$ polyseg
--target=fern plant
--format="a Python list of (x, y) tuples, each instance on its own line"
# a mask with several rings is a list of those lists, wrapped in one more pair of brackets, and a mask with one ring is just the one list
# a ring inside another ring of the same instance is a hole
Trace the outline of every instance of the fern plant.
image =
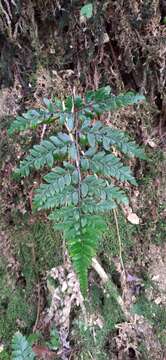
[(124, 181), (136, 186), (136, 181), (129, 167), (125, 165), (117, 154), (122, 153), (131, 157), (135, 156), (145, 160), (144, 151), (123, 132), (106, 125), (100, 119), (101, 114), (143, 101), (144, 96), (130, 92), (117, 96), (111, 95), (111, 87), (107, 86), (95, 91), (86, 92), (84, 99), (79, 96), (68, 96), (64, 102), (56, 98), (51, 101), (44, 98), (44, 107), (40, 110), (31, 110), (16, 118), (9, 130), (10, 135), (16, 132), (34, 128), (41, 124), (60, 123), (63, 130), (42, 141), (31, 149), (16, 171), (21, 177), (28, 176), (33, 169), (38, 170), (45, 168), (51, 169), (43, 178), (43, 182), (35, 192), (33, 203), (36, 210), (50, 210), (49, 219), (53, 221), (56, 228), (63, 232), (72, 261), (79, 278), (82, 291), (86, 294), (87, 284), (87, 274), (92, 258), (96, 253), (98, 242), (106, 228), (106, 222), (104, 218), (104, 214), (115, 208), (120, 203), (127, 204), (128, 198), (122, 189)]
[(31, 345), (30, 345), (25, 337), (19, 332), (17, 332), (14, 336), (12, 340), (12, 360), (34, 360), (35, 358), (35, 354), (33, 353)]

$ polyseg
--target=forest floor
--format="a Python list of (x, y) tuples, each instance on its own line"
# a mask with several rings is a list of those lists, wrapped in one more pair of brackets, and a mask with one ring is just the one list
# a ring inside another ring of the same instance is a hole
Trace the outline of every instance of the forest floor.
[[(80, 11), (83, 1), (48, 1), (37, 0), (24, 3), (16, 9), (13, 4), (6, 9), (4, 5), (0, 13), (0, 87), (0, 234), (0, 360), (11, 360), (11, 343), (13, 335), (18, 330), (28, 338), (31, 343), (38, 359), (109, 360), (127, 360), (131, 359), (150, 360), (166, 360), (166, 213), (164, 205), (166, 200), (166, 64), (166, 30), (164, 20), (166, 16), (166, 8), (163, 1), (98, 1), (93, 2), (93, 15), (89, 20), (80, 18)], [(130, 195), (130, 205), (140, 224), (134, 224), (134, 218), (129, 222), (119, 208), (117, 218), (112, 214), (108, 217), (109, 227), (97, 257), (119, 292), (130, 315), (127, 319), (115, 300), (112, 285), (105, 287), (93, 270), (89, 270), (89, 294), (86, 303), (88, 326), (85, 327), (80, 297), (71, 302), (71, 292), (77, 297), (74, 274), (70, 263), (65, 259), (62, 239), (50, 226), (43, 215), (32, 214), (32, 199), (35, 186), (35, 178), (18, 180), (12, 175), (18, 161), (32, 145), (40, 139), (43, 131), (42, 126), (37, 132), (31, 131), (12, 137), (8, 136), (7, 129), (15, 116), (25, 110), (41, 106), (43, 97), (57, 96), (62, 97), (72, 93), (75, 86), (77, 93), (83, 94), (87, 89), (93, 89), (110, 84), (115, 94), (129, 90), (140, 92), (146, 96), (145, 103), (108, 115), (110, 124), (126, 131), (140, 144), (144, 146), (148, 157), (147, 161), (132, 160), (130, 164), (140, 186), (128, 190)], [(3, 9), (9, 10), (9, 23), (3, 13)], [(124, 263), (125, 275), (121, 270), (121, 259)], [(56, 303), (54, 293), (59, 295), (60, 301)], [(74, 280), (68, 285), (67, 276)], [(120, 254), (120, 244), (122, 248), (122, 260)]]

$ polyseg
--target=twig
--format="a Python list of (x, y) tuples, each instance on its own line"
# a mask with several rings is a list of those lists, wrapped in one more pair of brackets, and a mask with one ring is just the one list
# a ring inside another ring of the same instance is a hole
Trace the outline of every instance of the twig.
[[(36, 319), (35, 323), (33, 327), (33, 334), (36, 331), (39, 319), (40, 313), (41, 294), (40, 284), (40, 280), (38, 279), (36, 280), (38, 281), (37, 286), (37, 312)], [(38, 278), (38, 275), (36, 271), (36, 257), (34, 243), (30, 243), (32, 244), (29, 244), (29, 246), (32, 250), (32, 260), (34, 268), (34, 269), (37, 279)]]
[(44, 124), (42, 130), (41, 136), (41, 140), (43, 140), (43, 139), (47, 126), (48, 125)]
[(113, 212), (115, 220), (117, 233), (118, 240), (119, 246), (119, 254), (120, 262), (123, 272), (124, 276), (125, 274), (125, 269), (122, 256), (122, 244), (120, 234), (118, 222), (117, 216), (117, 212), (116, 209), (113, 209)]
[(37, 286), (38, 291), (38, 295), (37, 308), (37, 314), (35, 323), (33, 327), (33, 333), (36, 331), (39, 319), (40, 313), (40, 306), (41, 298), (40, 294), (41, 296), (40, 291), (40, 282), (38, 282), (38, 288)]
[(4, 0), (5, 3), (7, 8), (8, 13), (11, 19), (12, 19), (12, 15), (11, 11), (10, 6), (7, 0)]
[(6, 18), (7, 25), (8, 27), (9, 36), (12, 40), (12, 33), (11, 20), (9, 15), (5, 9), (4, 8), (1, 2), (1, 0), (0, 1), (0, 7)]
[(94, 359), (91, 353), (90, 352), (89, 350), (88, 353), (91, 359), (93, 360)]

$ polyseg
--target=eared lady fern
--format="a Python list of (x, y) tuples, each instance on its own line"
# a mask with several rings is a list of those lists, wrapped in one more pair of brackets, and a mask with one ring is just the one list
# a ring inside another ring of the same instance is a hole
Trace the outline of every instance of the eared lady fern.
[(56, 228), (63, 232), (72, 261), (79, 278), (82, 291), (85, 293), (87, 288), (87, 272), (93, 257), (96, 253), (98, 241), (106, 227), (106, 223), (104, 219), (104, 214), (115, 208), (120, 202), (125, 204), (129, 201), (121, 188), (124, 181), (136, 185), (136, 181), (129, 167), (123, 164), (120, 158), (115, 155), (115, 150), (129, 156), (136, 156), (144, 160), (145, 156), (143, 150), (123, 132), (106, 125), (99, 119), (101, 114), (108, 111), (113, 111), (123, 107), (137, 103), (145, 98), (141, 95), (130, 93), (113, 96), (109, 85), (96, 91), (87, 92), (84, 99), (79, 96), (69, 97), (63, 102), (57, 99), (51, 101), (44, 99), (45, 107), (40, 110), (31, 110), (16, 118), (9, 130), (10, 134), (31, 128), (35, 128), (41, 124), (49, 124), (59, 121), (63, 130), (51, 136), (32, 148), (26, 158), (21, 162), (17, 172), (21, 177), (28, 176), (33, 169), (39, 170), (44, 167), (51, 169), (43, 178), (43, 182), (36, 191), (33, 202), (36, 210), (50, 210), (49, 218), (54, 222)]

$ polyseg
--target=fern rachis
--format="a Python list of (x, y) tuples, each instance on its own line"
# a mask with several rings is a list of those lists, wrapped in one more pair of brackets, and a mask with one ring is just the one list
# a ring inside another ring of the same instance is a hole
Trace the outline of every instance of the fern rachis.
[[(58, 118), (64, 131), (55, 134), (32, 148), (28, 156), (21, 162), (17, 172), (20, 176), (26, 176), (34, 169), (38, 170), (44, 167), (52, 168), (43, 178), (43, 182), (37, 190), (33, 202), (36, 210), (51, 209), (49, 217), (53, 221), (56, 228), (63, 232), (76, 271), (79, 277), (82, 290), (85, 292), (87, 287), (87, 272), (97, 248), (97, 243), (106, 227), (102, 214), (107, 213), (119, 203), (127, 203), (128, 199), (121, 188), (122, 182), (127, 181), (136, 186), (136, 182), (128, 166), (124, 166), (120, 158), (114, 155), (113, 147), (130, 156), (136, 156), (143, 159), (145, 158), (143, 150), (126, 136), (123, 132), (104, 125), (101, 121), (91, 122), (97, 116), (106, 111), (112, 111), (124, 106), (136, 103), (145, 98), (140, 95), (129, 93), (116, 96), (111, 95), (111, 90), (108, 86), (93, 92), (88, 92), (83, 99), (79, 97), (68, 97), (64, 103), (56, 99), (51, 102), (45, 98), (45, 116), (43, 109), (40, 119), (40, 111), (34, 114), (30, 111), (22, 117), (17, 118), (9, 129), (10, 133), (34, 127), (40, 124), (57, 121)], [(115, 186), (112, 179), (113, 177), (120, 186)], [(58, 166), (55, 165), (58, 160)]]

